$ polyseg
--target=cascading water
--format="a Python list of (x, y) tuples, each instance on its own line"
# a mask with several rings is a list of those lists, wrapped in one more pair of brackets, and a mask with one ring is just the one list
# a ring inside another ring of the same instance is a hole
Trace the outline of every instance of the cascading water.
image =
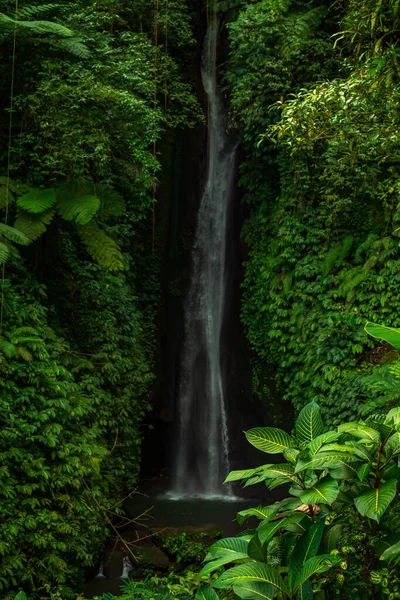
[(198, 213), (196, 233), (192, 256), (192, 268), (190, 286), (185, 306), (184, 325), (184, 341), (182, 352), (179, 393), (179, 440), (177, 450), (175, 477), (172, 496), (179, 497), (200, 496), (206, 498), (231, 495), (229, 488), (223, 488), (222, 483), (229, 469), (229, 446), (228, 423), (221, 363), (221, 335), (226, 295), (226, 257), (228, 212), (233, 189), (234, 177), (235, 149), (226, 131), (225, 112), (221, 95), (218, 89), (216, 67), (218, 26), (216, 20), (208, 26), (202, 64), (202, 82), (208, 98), (208, 166), (206, 183)]

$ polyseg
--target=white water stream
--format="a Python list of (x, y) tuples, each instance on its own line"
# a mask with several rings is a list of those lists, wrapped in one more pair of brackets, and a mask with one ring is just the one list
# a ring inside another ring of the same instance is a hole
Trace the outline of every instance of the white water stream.
[(179, 394), (179, 441), (177, 450), (175, 478), (171, 497), (179, 498), (192, 496), (210, 498), (222, 496), (229, 500), (231, 494), (228, 488), (222, 484), (229, 470), (229, 445), (228, 422), (221, 364), (221, 336), (226, 296), (226, 267), (227, 219), (234, 181), (235, 148), (226, 133), (225, 112), (218, 86), (216, 68), (218, 26), (216, 21), (208, 27), (205, 45), (202, 68), (202, 82), (208, 98), (208, 159), (207, 178), (198, 213), (195, 239), (192, 255), (192, 265), (190, 286), (185, 306), (184, 323), (184, 341), (182, 352)]

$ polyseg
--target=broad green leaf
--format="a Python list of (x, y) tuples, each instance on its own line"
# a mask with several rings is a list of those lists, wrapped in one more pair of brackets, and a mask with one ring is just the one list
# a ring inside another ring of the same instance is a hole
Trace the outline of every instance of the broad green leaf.
[(300, 494), (300, 498), (304, 504), (312, 505), (315, 504), (326, 504), (331, 505), (336, 499), (339, 493), (339, 487), (337, 481), (331, 478), (324, 478), (315, 485)]
[(54, 206), (57, 198), (55, 189), (51, 188), (43, 189), (39, 189), (35, 188), (30, 190), (29, 192), (18, 198), (17, 203), (18, 207), (28, 212), (33, 214), (45, 212)]
[(368, 322), (365, 326), (365, 331), (370, 335), (375, 338), (384, 340), (394, 347), (398, 351), (400, 351), (400, 329), (393, 328), (381, 325)]
[(360, 481), (363, 481), (369, 473), (371, 469), (372, 465), (369, 463), (364, 463), (357, 471), (358, 477)]
[(222, 574), (217, 581), (213, 584), (215, 588), (225, 589), (243, 585), (253, 581), (261, 583), (269, 584), (278, 589), (281, 590), (283, 586), (283, 582), (279, 573), (270, 566), (263, 563), (255, 562), (250, 562), (232, 568)]
[(296, 600), (313, 600), (313, 590), (312, 585), (310, 581), (307, 581), (298, 591), (296, 596)]
[[(253, 469), (241, 470), (231, 471), (226, 478), (224, 482), (225, 483), (236, 481), (249, 478), (261, 471), (262, 467), (258, 467)], [(265, 466), (269, 466), (271, 465), (267, 465)]]
[(275, 504), (268, 506), (264, 507), (261, 505), (257, 507), (244, 510), (237, 513), (237, 521), (241, 526), (248, 517), (254, 516), (262, 520), (268, 521), (269, 520), (276, 515), (280, 506), (279, 504)]
[(248, 556), (253, 559), (259, 562), (267, 562), (268, 556), (266, 545), (262, 544), (257, 534), (250, 541), (248, 547)]
[(372, 519), (378, 522), (394, 498), (396, 494), (397, 483), (395, 479), (392, 479), (377, 488), (372, 488), (363, 492), (357, 497), (354, 500), (357, 509), (361, 515)]
[(205, 560), (209, 560), (213, 558), (217, 558), (221, 554), (232, 552), (241, 553), (247, 555), (248, 545), (248, 541), (247, 541), (241, 537), (232, 537), (219, 540), (210, 546), (209, 551), (207, 555)]
[(341, 560), (341, 558), (326, 554), (326, 555), (315, 556), (306, 561), (306, 562), (302, 568), (298, 573), (293, 583), (292, 591), (295, 592), (309, 580), (314, 574), (326, 572)]
[(351, 480), (352, 479), (360, 480), (360, 468), (365, 464), (360, 461), (354, 462), (343, 459), (339, 459), (335, 465), (328, 467), (328, 471), (331, 477), (338, 480), (347, 479)]
[(233, 562), (237, 560), (243, 560), (245, 559), (250, 560), (247, 553), (232, 552), (228, 554), (217, 555), (214, 560), (209, 561), (202, 569), (199, 574), (199, 577), (207, 576), (222, 566)]
[(311, 402), (302, 409), (297, 419), (295, 428), (297, 437), (302, 444), (306, 444), (314, 440), (323, 433), (323, 425), (321, 413), (319, 406), (315, 402)]
[(329, 527), (324, 536), (323, 541), (323, 549), (326, 553), (330, 553), (337, 548), (337, 544), (341, 536), (342, 530), (342, 524), (337, 523)]
[(304, 517), (304, 513), (299, 512), (292, 515), (270, 522), (266, 523), (265, 522), (261, 523), (257, 529), (257, 533), (260, 540), (262, 544), (266, 543), (269, 540), (275, 535), (275, 533), (281, 529), (285, 528), (289, 525), (299, 523)]
[(309, 456), (313, 456), (326, 444), (334, 441), (339, 438), (339, 433), (334, 431), (330, 431), (322, 434), (318, 436), (312, 441), (307, 445), (309, 452)]
[(249, 442), (258, 449), (269, 454), (274, 454), (281, 453), (288, 448), (294, 447), (295, 443), (292, 437), (284, 431), (276, 428), (272, 428), (255, 428), (246, 432), (246, 437)]
[(355, 423), (347, 423), (343, 424), (338, 427), (338, 431), (341, 433), (348, 433), (354, 436), (361, 439), (367, 440), (376, 444), (380, 442), (380, 433), (373, 428), (363, 424), (354, 422)]
[(195, 596), (195, 600), (219, 600), (218, 596), (214, 589), (211, 588), (207, 586), (201, 586), (197, 592)]
[(264, 583), (260, 583), (256, 581), (252, 581), (245, 584), (240, 585), (233, 588), (235, 594), (241, 598), (245, 600), (272, 600), (274, 596), (277, 588), (272, 585)]
[(298, 476), (294, 475), (294, 466), (290, 464), (277, 464), (264, 467), (262, 472), (257, 477), (257, 475), (246, 482), (246, 486), (256, 482), (264, 481), (267, 479), (281, 479), (283, 483), (296, 483), (300, 482)]
[(339, 466), (343, 463), (346, 464), (353, 462), (358, 462), (358, 458), (350, 454), (338, 452), (323, 452), (321, 451), (309, 460), (299, 461), (298, 462), (295, 469), (295, 473), (309, 469), (318, 470), (323, 470), (330, 467)]
[(390, 561), (395, 558), (400, 554), (400, 541), (386, 549), (380, 557), (380, 560)]
[(289, 564), (289, 576), (294, 577), (303, 567), (306, 562), (317, 554), (322, 538), (325, 526), (324, 519), (319, 519), (309, 528), (307, 532), (300, 537), (295, 546), (292, 553)]

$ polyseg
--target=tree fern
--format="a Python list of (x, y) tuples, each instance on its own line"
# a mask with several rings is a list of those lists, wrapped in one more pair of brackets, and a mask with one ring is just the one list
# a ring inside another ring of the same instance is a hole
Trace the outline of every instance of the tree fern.
[(18, 207), (30, 213), (41, 213), (53, 207), (56, 202), (57, 198), (55, 190), (53, 188), (49, 188), (41, 190), (33, 187), (29, 192), (18, 198), (17, 203)]
[(305, 12), (294, 12), (290, 13), (285, 17), (284, 24), (284, 32), (278, 45), (280, 52), (282, 56), (287, 56), (300, 45), (305, 41), (310, 38), (314, 29), (318, 27), (323, 17), (326, 13), (326, 9), (323, 7), (316, 7)]
[(9, 248), (9, 246), (1, 241), (0, 242), (0, 264), (2, 264), (6, 263), (10, 253)]
[(123, 270), (123, 256), (117, 243), (103, 231), (98, 227), (96, 223), (92, 222), (83, 226), (78, 226), (77, 230), (90, 255), (104, 268), (112, 270)]
[(96, 195), (92, 194), (81, 195), (75, 192), (73, 186), (63, 186), (58, 193), (57, 196), (56, 210), (65, 220), (74, 222), (79, 225), (85, 225), (89, 223), (99, 210), (101, 204), (100, 200)]
[(28, 237), (31, 242), (40, 237), (46, 230), (54, 216), (54, 211), (51, 209), (45, 212), (37, 214), (32, 214), (20, 209), (17, 214), (17, 218), (13, 226)]

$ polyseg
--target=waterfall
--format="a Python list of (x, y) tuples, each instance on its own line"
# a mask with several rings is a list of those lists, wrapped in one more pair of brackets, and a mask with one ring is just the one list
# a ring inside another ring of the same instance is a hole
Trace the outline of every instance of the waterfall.
[(172, 494), (176, 497), (200, 496), (207, 498), (221, 496), (230, 497), (230, 489), (221, 485), (229, 470), (229, 438), (227, 412), (221, 361), (221, 335), (226, 297), (226, 257), (228, 213), (233, 190), (234, 178), (235, 149), (226, 131), (225, 110), (218, 86), (216, 68), (218, 26), (216, 19), (208, 27), (204, 48), (201, 73), (203, 86), (208, 98), (208, 154), (207, 177), (197, 216), (197, 224), (192, 255), (191, 281), (185, 303), (184, 322), (184, 338), (180, 368), (179, 401), (179, 436), (176, 456), (175, 475)]

